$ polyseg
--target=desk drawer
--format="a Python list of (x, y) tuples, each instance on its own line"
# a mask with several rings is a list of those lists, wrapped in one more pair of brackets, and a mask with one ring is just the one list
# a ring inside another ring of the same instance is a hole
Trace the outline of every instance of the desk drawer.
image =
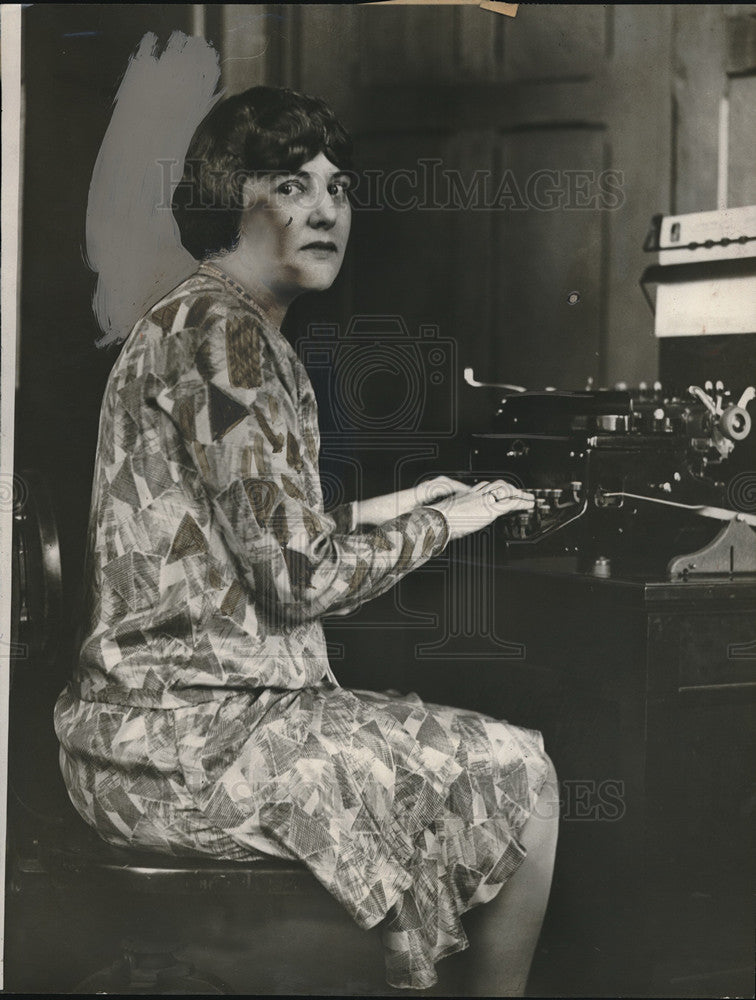
[(679, 691), (695, 689), (738, 688), (756, 688), (756, 615), (751, 611), (742, 610), (737, 612), (676, 614), (655, 616), (651, 622), (649, 658), (651, 673), (649, 680), (651, 690), (675, 688)]

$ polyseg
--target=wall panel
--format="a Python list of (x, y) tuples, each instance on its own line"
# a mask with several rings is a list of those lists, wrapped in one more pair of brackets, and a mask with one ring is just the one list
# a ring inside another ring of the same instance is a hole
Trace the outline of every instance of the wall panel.
[[(496, 372), (507, 381), (534, 387), (551, 386), (583, 388), (588, 378), (599, 379), (601, 336), (602, 259), (606, 252), (600, 204), (604, 198), (595, 178), (604, 156), (604, 129), (568, 127), (530, 130), (502, 135), (500, 146), (501, 174), (513, 182), (505, 187), (501, 207), (494, 210), (494, 352)], [(573, 292), (579, 297), (572, 305), (569, 299)], [(538, 174), (546, 181), (533, 183)]]

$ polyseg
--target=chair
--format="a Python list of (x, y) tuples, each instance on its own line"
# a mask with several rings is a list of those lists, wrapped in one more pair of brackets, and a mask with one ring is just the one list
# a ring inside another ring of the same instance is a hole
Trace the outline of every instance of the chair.
[[(237, 992), (334, 992), (334, 976), (346, 992), (386, 993), (378, 937), (361, 931), (304, 866), (270, 857), (243, 863), (197, 858), (180, 858), (116, 848), (102, 841), (71, 807), (57, 765), (57, 741), (51, 751), (52, 705), (65, 680), (68, 658), (63, 640), (67, 581), (63, 578), (55, 510), (49, 489), (39, 472), (26, 470), (17, 478), (21, 488), (14, 503), (12, 565), (12, 649), (8, 879), (9, 899), (8, 988), (27, 987), (34, 968), (14, 984), (13, 955), (41, 953), (39, 961), (51, 963), (49, 986), (60, 993), (56, 960), (63, 980), (68, 976), (72, 992), (144, 994), (151, 993), (222, 994)], [(183, 949), (213, 958), (213, 949), (203, 943), (212, 934), (235, 940), (226, 968), (247, 968), (236, 989), (214, 972), (199, 971), (180, 956)], [(297, 967), (291, 944), (305, 942), (314, 956), (314, 981)], [(51, 932), (42, 926), (55, 907), (62, 916)], [(110, 950), (110, 961), (93, 971), (94, 960)], [(65, 940), (58, 959), (51, 955), (62, 936)], [(44, 975), (33, 984), (43, 990)]]

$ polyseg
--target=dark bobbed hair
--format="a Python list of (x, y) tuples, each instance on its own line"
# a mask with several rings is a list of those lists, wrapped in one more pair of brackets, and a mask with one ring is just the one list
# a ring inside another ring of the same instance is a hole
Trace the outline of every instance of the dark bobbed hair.
[(231, 250), (238, 244), (241, 220), (243, 183), (250, 176), (278, 171), (294, 172), (322, 151), (339, 169), (351, 170), (352, 145), (350, 136), (323, 101), (288, 89), (265, 86), (256, 86), (217, 103), (197, 128), (186, 155), (182, 177), (174, 192), (171, 205), (183, 246), (198, 260)]

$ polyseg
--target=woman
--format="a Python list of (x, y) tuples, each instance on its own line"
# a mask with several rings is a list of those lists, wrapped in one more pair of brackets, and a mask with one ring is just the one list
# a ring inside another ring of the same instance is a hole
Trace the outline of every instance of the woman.
[(289, 304), (304, 291), (327, 289), (339, 271), (350, 230), (349, 138), (323, 102), (287, 91), (259, 86), (215, 105), (192, 140), (173, 206), (184, 246), (201, 262), (196, 272), (151, 309), (132, 330), (110, 375), (102, 407), (89, 530), (86, 614), (78, 670), (55, 707), (62, 769), (73, 803), (110, 843), (243, 860), (260, 851), (303, 861), (364, 929), (383, 923), (389, 983), (422, 989), (436, 982), (435, 961), (468, 946), (460, 915), (491, 899), (474, 939), (479, 948), (469, 992), (515, 992), (522, 990), (545, 907), (555, 841), (554, 776), (539, 735), (480, 715), (338, 686), (328, 663), (320, 615), (349, 612), (440, 552), (447, 543), (533, 502), (503, 482), (470, 487), (445, 479), (324, 513), (319, 479), (317, 408), (307, 374), (279, 329)]

